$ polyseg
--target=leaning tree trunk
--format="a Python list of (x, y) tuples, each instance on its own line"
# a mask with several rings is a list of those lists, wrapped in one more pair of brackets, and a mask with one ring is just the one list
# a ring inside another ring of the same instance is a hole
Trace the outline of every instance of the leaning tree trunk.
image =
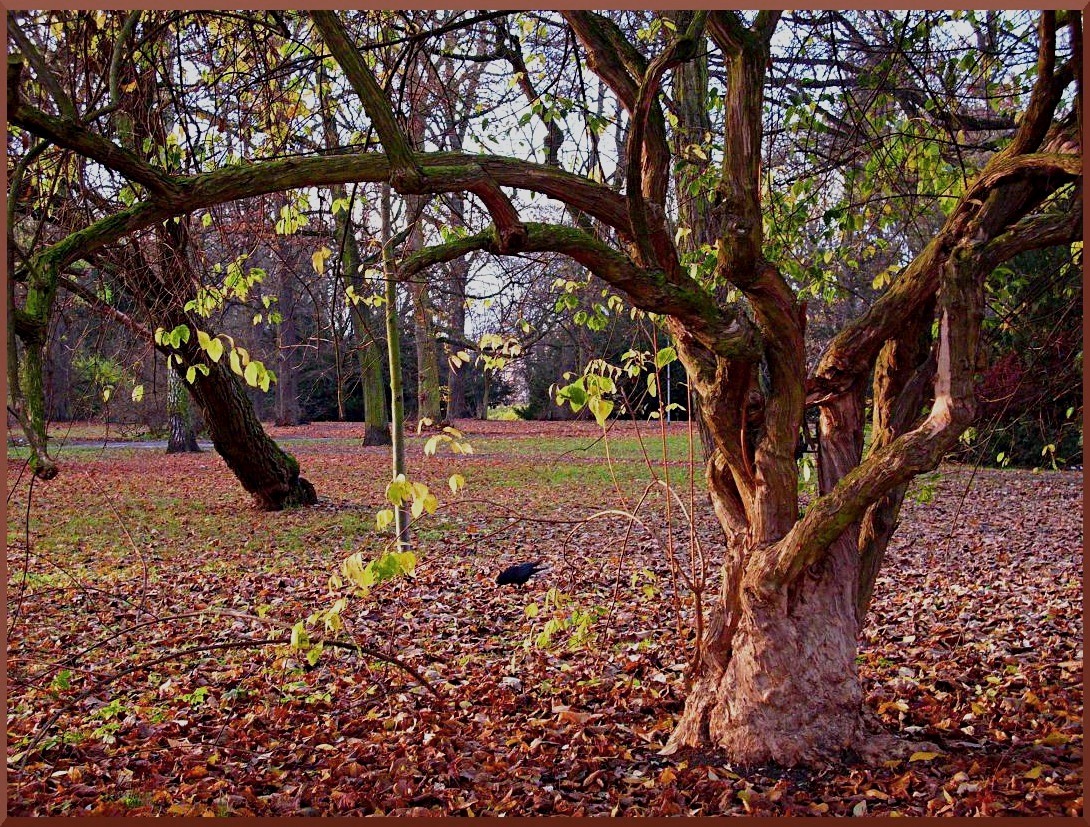
[(198, 445), (189, 396), (184, 380), (175, 370), (167, 368), (167, 404), (169, 433), (166, 454), (182, 453), (200, 453), (202, 449)]
[(241, 380), (229, 369), (226, 355), (217, 363), (210, 362), (198, 344), (195, 330), (201, 327), (201, 320), (191, 317), (183, 308), (191, 290), (195, 293), (196, 281), (188, 267), (188, 234), (182, 222), (172, 222), (160, 227), (154, 248), (159, 257), (155, 267), (149, 266), (136, 249), (129, 253), (130, 259), (120, 269), (130, 290), (145, 313), (151, 327), (160, 326), (169, 331), (180, 325), (189, 326), (191, 338), (177, 350), (159, 345), (161, 353), (175, 356), (173, 368), (184, 377), (189, 366), (203, 364), (208, 365), (208, 375), (197, 372), (192, 383), (186, 383), (192, 400), (202, 415), (215, 449), (261, 510), (279, 510), (285, 507), (316, 503), (314, 486), (300, 475), (297, 461), (283, 450), (264, 431)]
[[(213, 445), (243, 486), (253, 497), (256, 505), (263, 510), (279, 510), (287, 507), (314, 504), (317, 500), (314, 486), (300, 475), (298, 462), (267, 435), (255, 414), (243, 384), (222, 361), (209, 365), (209, 375), (198, 375), (190, 389), (194, 401), (203, 413)], [(193, 347), (188, 354), (193, 362), (205, 361), (198, 356), (199, 349)]]
[[(197, 343), (196, 331), (202, 319), (187, 312), (184, 305), (195, 295), (199, 283), (189, 259), (190, 238), (186, 222), (181, 218), (159, 224), (151, 248), (155, 254), (155, 266), (149, 266), (139, 243), (122, 255), (130, 258), (120, 269), (127, 287), (144, 312), (151, 328), (160, 326), (169, 331), (183, 324), (191, 329), (191, 337), (178, 351), (159, 345), (162, 353), (175, 355), (174, 368), (183, 378), (190, 365), (208, 364), (208, 375), (197, 372), (193, 383), (186, 386), (202, 415), (215, 448), (261, 510), (278, 510), (290, 506), (316, 503), (315, 487), (299, 474), (299, 464), (266, 434), (240, 379), (229, 369), (226, 356), (216, 363), (210, 362)], [(165, 141), (166, 127), (161, 117), (146, 118), (147, 112), (158, 113), (153, 103), (156, 91), (139, 76), (139, 96), (128, 101), (132, 111), (118, 110), (119, 129), (128, 135), (124, 143), (134, 152), (148, 136), (157, 147)]]

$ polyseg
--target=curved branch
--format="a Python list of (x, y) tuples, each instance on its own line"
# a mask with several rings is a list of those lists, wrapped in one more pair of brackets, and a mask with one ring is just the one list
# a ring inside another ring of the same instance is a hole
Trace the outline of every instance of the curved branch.
[[(679, 281), (668, 280), (662, 271), (640, 267), (625, 256), (580, 229), (553, 225), (527, 222), (527, 238), (522, 250), (526, 252), (556, 252), (572, 258), (600, 278), (628, 295), (635, 306), (650, 312), (676, 317), (684, 322), (690, 335), (711, 352), (727, 358), (755, 359), (759, 352), (755, 331), (745, 318), (720, 307), (707, 292), (686, 275)], [(474, 251), (502, 254), (492, 228), (471, 236), (421, 250), (411, 255), (400, 264), (399, 276), (409, 278), (434, 265), (455, 259)]]
[(995, 238), (983, 248), (982, 253), (994, 266), (1023, 252), (1079, 241), (1083, 239), (1083, 209), (1081, 185), (1069, 211), (1029, 217), (1015, 224), (1005, 233)]
[(746, 572), (748, 586), (768, 594), (795, 580), (810, 566), (820, 561), (839, 536), (883, 496), (922, 472), (935, 468), (975, 417), (974, 372), (983, 307), (984, 278), (991, 268), (981, 252), (984, 245), (965, 241), (952, 251), (942, 269), (940, 324), (934, 376), (934, 400), (929, 414), (916, 428), (871, 451), (867, 458), (841, 478), (832, 490), (815, 500), (782, 541), (761, 551), (759, 561)]
[[(381, 182), (389, 179), (389, 159), (375, 152), (346, 155), (291, 158), (230, 167), (197, 176), (177, 179), (180, 194), (165, 201), (149, 199), (122, 210), (74, 233), (39, 254), (39, 258), (62, 267), (129, 234), (171, 217), (238, 199), (295, 188), (357, 182)], [(428, 173), (428, 186), (435, 192), (466, 190), (490, 180), (501, 186), (520, 188), (544, 194), (590, 215), (617, 230), (623, 237), (631, 234), (624, 199), (604, 185), (551, 167), (492, 156), (474, 156), (450, 153), (417, 154), (416, 159)]]
[(163, 171), (152, 166), (133, 153), (116, 145), (111, 141), (89, 130), (79, 122), (70, 118), (54, 117), (17, 99), (8, 101), (8, 116), (11, 123), (27, 130), (50, 142), (83, 155), (143, 186), (155, 197), (167, 201), (175, 199), (179, 192), (177, 180)]
[[(663, 77), (666, 71), (694, 57), (708, 14), (705, 10), (695, 14), (685, 33), (676, 37), (664, 51), (652, 61), (641, 82), (632, 112), (632, 122), (627, 141), (626, 156), (628, 160), (626, 175), (626, 191), (633, 232), (646, 266), (656, 261), (662, 267), (671, 270), (677, 269), (677, 252), (665, 229), (664, 222), (657, 216), (653, 223), (648, 218), (645, 197), (649, 197), (657, 207), (663, 206), (657, 198), (658, 180), (666, 180), (668, 156), (649, 144), (645, 158), (645, 137), (653, 111), (662, 114), (655, 106)], [(644, 164), (648, 165), (648, 193), (644, 192)]]

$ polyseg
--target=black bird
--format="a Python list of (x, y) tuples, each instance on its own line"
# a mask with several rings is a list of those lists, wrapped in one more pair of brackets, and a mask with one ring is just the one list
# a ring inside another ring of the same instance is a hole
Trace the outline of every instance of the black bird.
[(498, 576), (496, 580), (497, 585), (524, 584), (529, 580), (531, 576), (541, 570), (543, 561), (539, 559), (536, 561), (512, 565), (504, 569)]

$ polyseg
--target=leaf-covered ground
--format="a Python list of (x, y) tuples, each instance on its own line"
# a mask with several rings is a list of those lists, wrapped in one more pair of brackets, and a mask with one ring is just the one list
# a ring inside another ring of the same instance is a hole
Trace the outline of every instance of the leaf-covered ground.
[[(321, 496), (315, 508), (270, 514), (256, 512), (216, 454), (168, 456), (155, 449), (67, 445), (60, 478), (31, 486), (17, 448), (8, 450), (8, 781), (11, 814), (727, 814), (1082, 815), (1082, 478), (1071, 472), (985, 471), (950, 466), (915, 483), (861, 639), (860, 667), (869, 709), (889, 732), (935, 746), (877, 768), (855, 763), (815, 770), (731, 767), (713, 752), (657, 755), (682, 707), (688, 640), (678, 635), (693, 607), (671, 576), (663, 499), (653, 490), (638, 514), (659, 533), (659, 545), (614, 514), (577, 522), (605, 509), (633, 509), (652, 477), (642, 456), (662, 457), (662, 436), (645, 425), (643, 446), (621, 425), (604, 444), (592, 424), (466, 422), (475, 455), (423, 457), (423, 436), (410, 440), (410, 474), (440, 492), (441, 510), (416, 523), (419, 559), (414, 576), (383, 583), (367, 598), (350, 599), (341, 639), (363, 645), (371, 655), (326, 648), (315, 666), (285, 643), (293, 623), (331, 605), (327, 580), (350, 552), (377, 557), (389, 539), (373, 527), (389, 465), (383, 450), (358, 447), (361, 426), (329, 424), (269, 430), (296, 455)], [(670, 478), (686, 508), (696, 502), (696, 537), (714, 560), (717, 532), (697, 485), (688, 485), (686, 425), (674, 424), (667, 440)], [(551, 566), (524, 588), (495, 588), (495, 573), (507, 563), (541, 557)], [(576, 627), (556, 629), (548, 646), (539, 637), (574, 610), (601, 614), (580, 642)], [(677, 501), (671, 507), (674, 554), (687, 567), (689, 534)], [(375, 652), (396, 658), (429, 682), (433, 693)], [(467, 488), (451, 497), (445, 480), (457, 471)], [(552, 587), (568, 602), (546, 601)], [(102, 437), (84, 426), (79, 437)]]

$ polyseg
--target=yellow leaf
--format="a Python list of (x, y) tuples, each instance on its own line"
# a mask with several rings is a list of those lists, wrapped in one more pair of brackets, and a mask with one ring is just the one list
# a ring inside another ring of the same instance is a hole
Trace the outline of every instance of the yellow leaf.
[(1067, 744), (1070, 740), (1069, 736), (1057, 731), (1054, 731), (1045, 737), (1042, 741), (1044, 745), (1053, 747)]
[(224, 347), (221, 340), (217, 338), (211, 338), (205, 348), (210, 359), (214, 362), (218, 362), (222, 356), (224, 351)]
[(458, 474), (454, 474), (449, 478), (448, 484), (452, 492), (453, 493), (457, 493), (459, 489), (465, 486), (465, 478)]
[(320, 275), (324, 273), (326, 260), (328, 259), (332, 252), (328, 247), (324, 247), (314, 252), (311, 258), (313, 267), (316, 273)]
[(942, 753), (934, 752), (917, 751), (912, 754), (909, 759), (909, 762), (926, 761), (930, 761), (939, 756)]
[(1040, 777), (1042, 773), (1046, 768), (1044, 765), (1037, 765), (1023, 775), (1027, 779), (1036, 779)]

